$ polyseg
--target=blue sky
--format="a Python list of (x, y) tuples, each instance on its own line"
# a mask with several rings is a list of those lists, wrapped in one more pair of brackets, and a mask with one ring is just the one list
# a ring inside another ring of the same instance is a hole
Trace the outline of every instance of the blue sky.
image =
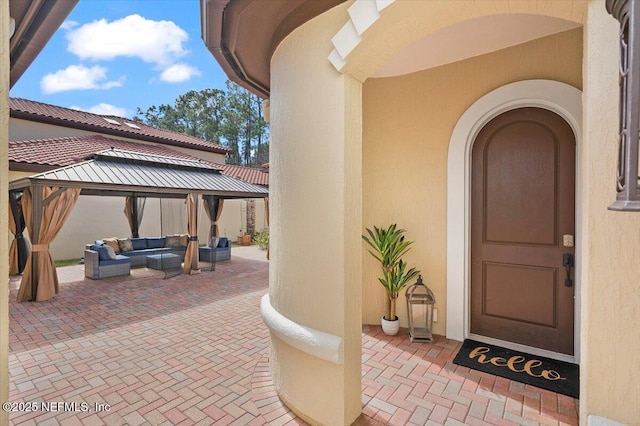
[(201, 39), (199, 0), (80, 0), (65, 22), (11, 90), (11, 96), (99, 113), (117, 115), (131, 118), (139, 107), (144, 110), (153, 105), (172, 104), (176, 97), (188, 91), (209, 88), (224, 89), (227, 78)]

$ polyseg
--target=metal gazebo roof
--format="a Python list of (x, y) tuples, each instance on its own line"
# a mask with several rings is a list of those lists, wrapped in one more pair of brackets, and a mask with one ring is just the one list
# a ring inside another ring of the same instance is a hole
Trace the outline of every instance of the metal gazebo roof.
[(92, 155), (82, 162), (20, 179), (10, 183), (9, 190), (20, 190), (35, 184), (59, 187), (81, 187), (83, 195), (125, 196), (134, 193), (141, 196), (165, 198), (182, 198), (188, 193), (196, 193), (206, 195), (214, 195), (224, 198), (267, 198), (269, 189), (221, 174), (221, 169), (208, 162), (188, 160), (113, 149), (109, 149)]

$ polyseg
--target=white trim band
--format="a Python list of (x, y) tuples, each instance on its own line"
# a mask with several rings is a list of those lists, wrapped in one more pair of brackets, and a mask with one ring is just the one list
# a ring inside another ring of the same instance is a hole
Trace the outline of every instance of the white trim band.
[(270, 302), (269, 295), (267, 294), (262, 297), (260, 306), (262, 319), (273, 334), (286, 343), (306, 353), (318, 358), (340, 365), (344, 363), (343, 339), (337, 336), (307, 327), (299, 324), (287, 318), (274, 309)]

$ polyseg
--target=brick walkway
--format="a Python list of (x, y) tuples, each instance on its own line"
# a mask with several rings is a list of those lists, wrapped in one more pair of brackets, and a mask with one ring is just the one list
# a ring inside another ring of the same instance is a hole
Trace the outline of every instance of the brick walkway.
[[(218, 263), (215, 271), (204, 271), (198, 275), (162, 279), (164, 274), (137, 268), (131, 277), (94, 281), (84, 279), (81, 266), (60, 268), (61, 293), (50, 303), (13, 303), (20, 278), (11, 278), (10, 334), (10, 399), (14, 402), (76, 402), (77, 407), (52, 404), (46, 411), (11, 413), (11, 423), (17, 425), (148, 425), (305, 424), (278, 401), (268, 373), (268, 332), (260, 319), (258, 302), (268, 288), (268, 264), (251, 248), (234, 249), (232, 261)], [(391, 338), (383, 334), (378, 326), (366, 327), (363, 336), (363, 414), (357, 424), (425, 424), (468, 425), (501, 424), (552, 425), (577, 424), (576, 402), (572, 399), (450, 364), (458, 343), (441, 339), (434, 345), (410, 344), (404, 335)], [(109, 404), (111, 409), (97, 412), (94, 404)], [(92, 411), (87, 413), (82, 403), (86, 403)]]

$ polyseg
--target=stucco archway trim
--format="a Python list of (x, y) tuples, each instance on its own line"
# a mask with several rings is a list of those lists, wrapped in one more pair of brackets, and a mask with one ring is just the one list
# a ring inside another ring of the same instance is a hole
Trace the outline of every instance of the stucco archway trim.
[[(560, 82), (548, 80), (527, 80), (512, 83), (493, 90), (476, 101), (464, 112), (458, 121), (451, 136), (448, 154), (447, 187), (447, 277), (446, 334), (449, 339), (462, 340), (469, 336), (469, 269), (470, 245), (470, 156), (473, 143), (478, 133), (486, 123), (498, 115), (511, 109), (523, 107), (539, 107), (555, 112), (566, 120), (573, 130), (576, 138), (576, 207), (581, 204), (581, 182), (579, 178), (581, 169), (580, 153), (582, 121), (582, 112), (581, 91), (572, 86)], [(580, 284), (579, 268), (576, 268), (576, 290), (575, 329), (579, 330)], [(576, 233), (579, 234), (581, 221), (580, 209), (576, 208)], [(576, 260), (581, 258), (580, 237), (576, 234)], [(576, 332), (576, 359), (578, 359), (578, 332)]]

